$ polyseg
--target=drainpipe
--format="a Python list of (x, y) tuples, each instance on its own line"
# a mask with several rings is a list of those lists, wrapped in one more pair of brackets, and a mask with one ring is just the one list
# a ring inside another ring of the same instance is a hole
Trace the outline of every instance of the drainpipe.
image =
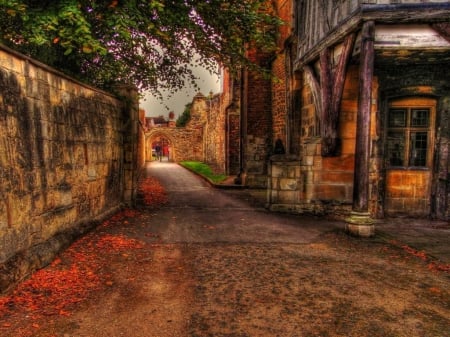
[(242, 180), (242, 184), (246, 185), (246, 176), (245, 169), (246, 171), (245, 162), (245, 156), (247, 140), (247, 124), (248, 102), (248, 70), (244, 69), (241, 76), (241, 104), (240, 111), (241, 109), (240, 128), (240, 135), (241, 133), (240, 142), (240, 168), (239, 173)]

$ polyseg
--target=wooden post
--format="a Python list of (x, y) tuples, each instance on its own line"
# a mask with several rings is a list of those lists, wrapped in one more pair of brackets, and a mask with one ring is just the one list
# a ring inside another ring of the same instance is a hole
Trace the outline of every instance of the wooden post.
[(317, 115), (321, 118), (321, 131), (322, 143), (321, 152), (322, 156), (327, 157), (338, 156), (340, 152), (340, 140), (338, 135), (340, 112), (340, 108), (346, 75), (347, 66), (352, 54), (355, 38), (355, 34), (349, 34), (344, 41), (342, 51), (337, 65), (334, 70), (332, 69), (331, 52), (329, 48), (325, 48), (320, 54), (320, 84), (313, 69), (307, 65), (304, 67), (305, 73), (309, 76)]
[(374, 36), (375, 26), (373, 21), (364, 22), (361, 35), (361, 46), (359, 84), (359, 92), (355, 157), (354, 180), (353, 198), (352, 213), (347, 220), (347, 230), (353, 234), (366, 237), (374, 235), (374, 222), (368, 211), (369, 185), (370, 136), (371, 105), (372, 97), (372, 89), (374, 65)]
[(335, 113), (339, 115), (339, 112), (331, 110), (333, 95), (332, 86), (333, 88), (333, 78), (330, 67), (330, 52), (329, 48), (325, 48), (320, 54), (320, 83), (321, 91), (322, 113), (320, 117), (321, 121), (322, 147), (321, 151), (323, 156), (332, 156), (336, 155), (338, 146), (337, 141), (337, 131), (332, 121), (336, 119), (334, 115)]

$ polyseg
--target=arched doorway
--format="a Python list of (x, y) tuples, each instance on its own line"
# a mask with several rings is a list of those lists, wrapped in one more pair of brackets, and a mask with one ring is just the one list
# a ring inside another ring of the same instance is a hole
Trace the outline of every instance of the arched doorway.
[(170, 137), (161, 133), (153, 133), (147, 137), (146, 144), (146, 161), (152, 161), (156, 160), (165, 161), (175, 161), (174, 154), (174, 144)]

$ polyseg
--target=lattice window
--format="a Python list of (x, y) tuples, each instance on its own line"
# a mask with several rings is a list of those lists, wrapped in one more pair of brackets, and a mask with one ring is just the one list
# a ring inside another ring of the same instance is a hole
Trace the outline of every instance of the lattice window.
[(387, 164), (391, 167), (402, 167), (406, 168), (411, 167), (428, 167), (430, 163), (432, 134), (431, 126), (432, 124), (432, 109), (428, 107), (394, 107), (389, 110), (387, 122), (386, 154)]

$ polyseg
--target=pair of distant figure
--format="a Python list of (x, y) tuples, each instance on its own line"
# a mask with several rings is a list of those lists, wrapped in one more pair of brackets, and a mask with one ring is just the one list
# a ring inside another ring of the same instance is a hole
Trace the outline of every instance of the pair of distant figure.
[(162, 150), (160, 145), (156, 145), (155, 148), (155, 149), (157, 160), (162, 161)]

